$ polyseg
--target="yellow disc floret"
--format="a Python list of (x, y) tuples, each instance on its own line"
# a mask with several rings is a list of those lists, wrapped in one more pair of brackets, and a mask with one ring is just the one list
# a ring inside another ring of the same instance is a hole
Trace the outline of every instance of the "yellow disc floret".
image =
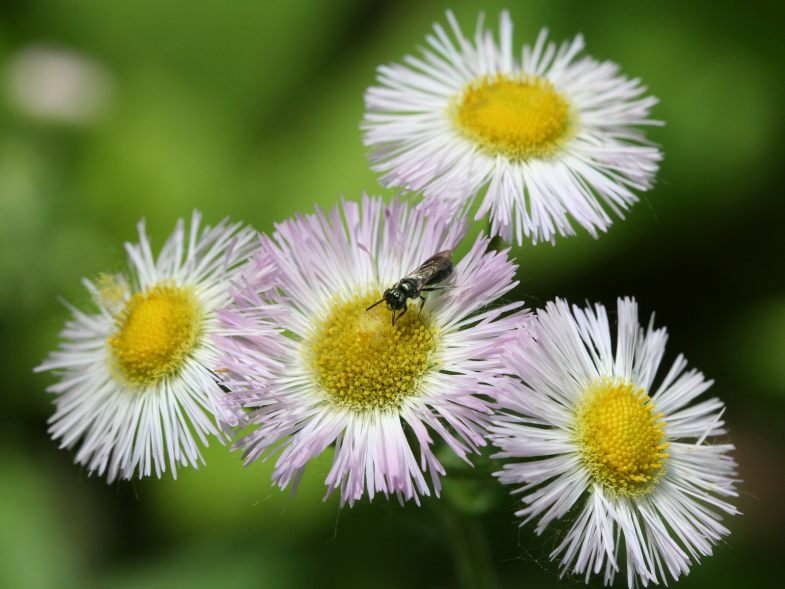
[(468, 87), (458, 100), (453, 113), (455, 124), (463, 134), (477, 143), (486, 151), (495, 155), (500, 154), (515, 160), (546, 157), (554, 154), (562, 144), (573, 133), (569, 104), (554, 88), (551, 83), (536, 77), (515, 79), (499, 75), (481, 79)]
[(637, 389), (630, 383), (602, 379), (588, 388), (577, 410), (576, 430), (577, 440), (583, 461), (595, 480), (613, 493), (624, 496), (637, 496), (650, 492), (663, 472), (668, 444), (663, 429), (662, 414), (657, 413), (654, 405), (642, 389)]
[(361, 411), (399, 406), (403, 399), (417, 393), (422, 376), (435, 365), (434, 356), (437, 340), (437, 329), (415, 308), (411, 309), (392, 326), (391, 313), (383, 304), (366, 311), (368, 306), (379, 300), (380, 294), (374, 293), (334, 304), (327, 317), (316, 326), (313, 336), (306, 343), (305, 350), (320, 386), (335, 404)]
[(158, 285), (143, 292), (139, 292), (130, 297), (116, 320), (117, 330), (108, 340), (112, 353), (115, 367), (123, 379), (132, 385), (141, 386), (154, 384), (163, 378), (177, 372), (197, 344), (201, 328), (202, 314), (199, 303), (191, 290), (170, 285)]

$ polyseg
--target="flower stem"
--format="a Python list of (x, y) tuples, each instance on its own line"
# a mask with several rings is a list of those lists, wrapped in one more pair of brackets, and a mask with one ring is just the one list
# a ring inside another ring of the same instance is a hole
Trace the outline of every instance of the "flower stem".
[(480, 519), (471, 515), (461, 513), (444, 502), (437, 500), (432, 503), (443, 525), (450, 547), (454, 561), (458, 586), (462, 589), (493, 589), (499, 586), (490, 549)]

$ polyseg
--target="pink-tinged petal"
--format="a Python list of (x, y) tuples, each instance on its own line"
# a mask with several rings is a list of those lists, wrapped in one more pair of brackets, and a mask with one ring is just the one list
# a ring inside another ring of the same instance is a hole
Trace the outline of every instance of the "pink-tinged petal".
[(239, 442), (250, 462), (277, 454), (273, 480), (282, 488), (295, 485), (309, 461), (332, 445), (335, 449), (332, 467), (325, 481), (328, 494), (337, 490), (343, 503), (352, 505), (362, 498), (380, 494), (406, 501), (439, 492), (444, 469), (432, 451), (439, 439), (465, 461), (484, 444), (491, 411), (489, 396), (501, 369), (499, 359), (505, 339), (529, 318), (519, 303), (493, 308), (494, 301), (514, 287), (515, 266), (504, 253), (487, 251), (488, 240), (480, 237), (445, 282), (447, 289), (429, 293), (423, 311), (439, 329), (436, 363), (421, 379), (416, 393), (393, 407), (359, 410), (337, 404), (320, 386), (302, 350), (317, 325), (337, 300), (389, 287), (438, 251), (455, 248), (465, 234), (466, 222), (443, 215), (430, 215), (398, 199), (385, 207), (381, 199), (365, 196), (360, 204), (346, 201), (334, 208), (279, 223), (272, 237), (263, 237), (250, 267), (235, 284), (233, 303), (219, 315), (224, 326), (218, 343), (224, 354), (223, 365), (229, 370), (225, 383), (238, 407), (249, 409), (248, 423), (258, 427)]

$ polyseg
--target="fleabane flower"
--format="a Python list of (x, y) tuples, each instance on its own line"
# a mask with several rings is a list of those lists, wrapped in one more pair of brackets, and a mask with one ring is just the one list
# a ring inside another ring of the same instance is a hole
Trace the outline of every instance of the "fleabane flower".
[(607, 585), (621, 569), (630, 585), (666, 582), (688, 573), (691, 563), (712, 552), (712, 546), (728, 533), (720, 516), (738, 512), (727, 500), (736, 496), (736, 463), (729, 455), (733, 445), (708, 442), (725, 434), (723, 402), (715, 398), (696, 401), (712, 384), (697, 370), (687, 370), (684, 358), (680, 355), (658, 385), (655, 380), (667, 340), (666, 329), (654, 329), (652, 320), (645, 331), (638, 323), (637, 304), (628, 298), (618, 300), (617, 334), (614, 349), (608, 317), (603, 306), (581, 309), (560, 300), (548, 304), (505, 350), (502, 361), (508, 373), (515, 376), (498, 389), (499, 414), (491, 430), (491, 441), (502, 450), (495, 456), (506, 461), (501, 472), (495, 473), (502, 483), (517, 486), (524, 506), (517, 514), (526, 522), (536, 519), (538, 535), (552, 522), (570, 513), (574, 518), (550, 557), (559, 560), (563, 575), (569, 570), (586, 577), (600, 573)]
[(504, 253), (487, 251), (488, 239), (480, 237), (436, 291), (423, 293), (425, 302), (410, 298), (407, 311), (393, 324), (392, 313), (384, 303), (368, 309), (382, 298), (383, 292), (436, 253), (454, 249), (464, 234), (465, 225), (445, 217), (429, 218), (400, 200), (386, 207), (380, 199), (365, 197), (361, 204), (346, 201), (339, 207), (279, 223), (272, 237), (264, 237), (232, 305), (221, 316), (229, 335), (220, 342), (229, 376), (226, 382), (240, 405), (251, 410), (248, 422), (260, 426), (240, 441), (248, 463), (277, 454), (272, 480), (282, 488), (296, 485), (309, 461), (334, 444), (334, 458), (326, 480), (328, 495), (338, 488), (342, 503), (353, 504), (364, 495), (396, 495), (401, 502), (439, 491), (443, 468), (434, 452), (435, 439), (440, 439), (463, 460), (485, 443), (484, 435), (491, 416), (488, 384), (498, 374), (497, 351), (499, 344), (527, 316), (518, 303), (489, 306), (514, 286), (515, 266)]
[(61, 345), (35, 371), (54, 371), (60, 379), (47, 390), (55, 395), (56, 411), (50, 419), (49, 433), (64, 448), (76, 448), (75, 461), (110, 481), (161, 474), (169, 468), (176, 478), (177, 466), (196, 466), (202, 460), (198, 443), (208, 445), (207, 435), (226, 441), (225, 428), (238, 422), (237, 410), (224, 402), (224, 394), (213, 371), (218, 367), (218, 353), (213, 341), (218, 325), (216, 310), (229, 302), (229, 281), (256, 244), (256, 232), (225, 220), (214, 227), (201, 226), (200, 215), (194, 212), (189, 229), (181, 219), (155, 259), (142, 221), (139, 225), (139, 244), (125, 244), (129, 260), (129, 274), (102, 275), (95, 281), (83, 280), (98, 309), (86, 312), (69, 305), (73, 315), (61, 335)]
[(363, 123), (365, 144), (371, 148), (371, 159), (384, 184), (424, 193), (426, 207), (444, 210), (466, 210), (478, 194), (483, 193), (476, 219), (490, 215), (491, 233), (510, 241), (553, 241), (556, 235), (574, 234), (573, 221), (595, 237), (613, 223), (609, 211), (619, 216), (638, 199), (635, 192), (651, 188), (662, 153), (647, 142), (640, 126), (659, 124), (648, 116), (657, 99), (647, 95), (639, 80), (621, 76), (618, 64), (579, 55), (585, 44), (581, 36), (560, 45), (547, 41), (547, 31), (543, 29), (533, 47), (524, 45), (520, 54), (513, 47), (513, 25), (508, 12), (502, 12), (498, 43), (480, 18), (473, 38), (465, 37), (451, 12), (446, 13), (453, 36), (437, 23), (420, 57), (406, 56), (403, 63), (379, 67), (378, 84), (366, 92), (366, 112)]

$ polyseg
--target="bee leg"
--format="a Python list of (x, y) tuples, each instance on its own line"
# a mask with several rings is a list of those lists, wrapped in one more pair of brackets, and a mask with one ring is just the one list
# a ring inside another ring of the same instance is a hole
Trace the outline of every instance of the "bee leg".
[(440, 286), (436, 286), (426, 287), (421, 289), (422, 292), (431, 292), (439, 290), (444, 290), (454, 287), (451, 285), (444, 285)]
[(421, 302), (419, 307), (418, 316), (418, 320), (420, 316), (423, 308), (426, 301), (426, 299), (424, 296), (420, 295), (419, 298)]
[(404, 306), (403, 310), (396, 318), (394, 314), (393, 323), (393, 325), (405, 314), (408, 309), (408, 307), (406, 306)]

